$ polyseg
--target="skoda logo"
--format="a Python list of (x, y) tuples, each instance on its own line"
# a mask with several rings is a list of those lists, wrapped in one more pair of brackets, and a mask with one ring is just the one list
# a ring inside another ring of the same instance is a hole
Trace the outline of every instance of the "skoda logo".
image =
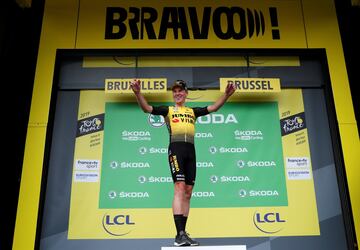
[(246, 190), (242, 189), (240, 190), (239, 191), (239, 196), (242, 197), (246, 197), (247, 193)]
[(118, 163), (115, 161), (113, 161), (110, 163), (110, 167), (114, 169), (116, 169), (118, 167)]
[(112, 199), (116, 198), (117, 195), (115, 191), (110, 191), (108, 194), (110, 199)]
[(243, 160), (239, 160), (238, 162), (237, 160), (237, 165), (239, 168), (243, 168), (245, 166), (245, 162)]
[(146, 182), (146, 177), (144, 176), (139, 176), (138, 181), (143, 184), (144, 183)]
[(139, 149), (139, 153), (143, 155), (147, 152), (147, 151), (146, 147), (140, 147)]
[(216, 175), (212, 175), (210, 178), (210, 180), (212, 183), (216, 183), (218, 181), (218, 177)]
[(148, 117), (148, 121), (151, 126), (156, 128), (161, 127), (165, 124), (165, 121), (163, 117), (162, 116), (150, 114)]
[(209, 150), (211, 154), (215, 154), (217, 151), (216, 147), (215, 146), (211, 146), (209, 149)]

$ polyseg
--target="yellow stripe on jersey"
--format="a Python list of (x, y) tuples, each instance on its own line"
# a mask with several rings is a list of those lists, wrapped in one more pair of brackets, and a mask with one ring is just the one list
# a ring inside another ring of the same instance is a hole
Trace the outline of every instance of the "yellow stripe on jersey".
[(193, 109), (188, 107), (176, 107), (170, 106), (168, 114), (165, 120), (166, 120), (169, 129), (170, 137), (170, 142), (187, 142), (194, 143), (195, 128), (195, 124), (196, 118)]

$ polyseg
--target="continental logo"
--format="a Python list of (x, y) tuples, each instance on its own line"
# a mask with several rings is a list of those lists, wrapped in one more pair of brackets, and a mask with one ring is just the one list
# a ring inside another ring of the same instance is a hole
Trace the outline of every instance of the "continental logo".
[(205, 6), (201, 9), (196, 7), (165, 7), (161, 9), (157, 9), (150, 7), (131, 7), (127, 8), (119, 7), (106, 7), (105, 36), (105, 40), (119, 40), (129, 36), (134, 40), (141, 40), (145, 39), (154, 40), (166, 40), (171, 32), (176, 40), (181, 38), (186, 41), (190, 39), (199, 40), (207, 40), (209, 37), (209, 32), (214, 33), (218, 39), (225, 40), (233, 39), (238, 40), (249, 38), (264, 36), (266, 32), (270, 32), (273, 40), (280, 40), (280, 33), (277, 10), (276, 6), (262, 10), (245, 8), (237, 6), (229, 7), (222, 6), (216, 7)]

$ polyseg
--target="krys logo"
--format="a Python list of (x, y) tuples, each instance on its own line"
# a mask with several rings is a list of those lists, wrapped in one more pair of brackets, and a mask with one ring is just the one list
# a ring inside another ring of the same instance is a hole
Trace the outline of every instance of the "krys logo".
[(123, 236), (129, 234), (133, 229), (135, 225), (135, 223), (132, 216), (127, 214), (114, 215), (114, 216), (106, 214), (103, 216), (102, 223), (103, 229), (109, 234), (115, 236)]
[(273, 234), (278, 232), (282, 230), (286, 221), (281, 217), (280, 213), (275, 213), (271, 212), (267, 213), (263, 213), (255, 212), (253, 218), (253, 222), (256, 228), (262, 232), (268, 234)]
[(207, 40), (209, 36), (209, 32), (215, 34), (218, 39), (225, 40), (233, 39), (240, 40), (248, 38), (265, 36), (265, 32), (271, 32), (272, 40), (280, 40), (280, 34), (277, 10), (276, 6), (264, 10), (244, 8), (238, 6), (230, 7), (220, 6), (218, 7), (203, 7), (202, 9), (195, 7), (165, 7), (161, 9), (157, 9), (150, 7), (129, 7), (128, 9), (120, 7), (107, 7), (106, 12), (105, 35), (105, 39), (122, 39), (130, 35), (133, 40), (141, 40), (145, 39), (156, 40), (156, 39), (163, 40), (168, 38), (168, 34), (172, 32), (175, 39), (179, 39), (180, 32), (182, 39)]

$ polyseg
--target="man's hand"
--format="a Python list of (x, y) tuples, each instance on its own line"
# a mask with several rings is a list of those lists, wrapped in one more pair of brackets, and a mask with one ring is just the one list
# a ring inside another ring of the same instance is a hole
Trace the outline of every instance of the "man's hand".
[(227, 100), (235, 91), (235, 87), (233, 84), (229, 83), (228, 83), (225, 90), (225, 93), (222, 95), (220, 97), (214, 104), (208, 106), (207, 109), (209, 113), (217, 111), (218, 109), (222, 107)]
[(236, 89), (235, 90), (235, 85), (231, 83), (228, 83), (225, 90), (225, 94), (228, 98), (229, 97), (234, 93)]
[(134, 79), (130, 84), (130, 86), (135, 94), (139, 94), (141, 89), (140, 82), (140, 80), (138, 79)]

